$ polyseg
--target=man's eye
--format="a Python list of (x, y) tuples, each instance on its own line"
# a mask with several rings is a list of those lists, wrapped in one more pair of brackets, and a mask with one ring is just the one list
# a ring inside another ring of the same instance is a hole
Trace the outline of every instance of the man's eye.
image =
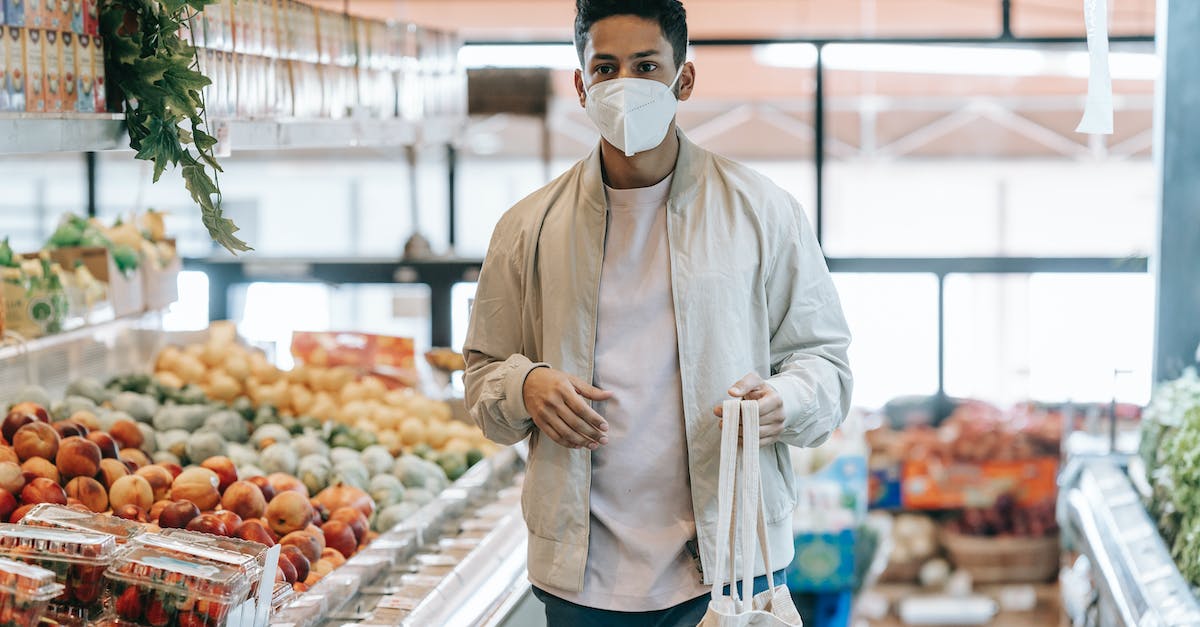
[(602, 65), (595, 68), (595, 73), (604, 75), (604, 74), (611, 74), (614, 70), (613, 66), (609, 65)]
[(640, 72), (645, 73), (650, 73), (655, 71), (659, 68), (656, 64), (647, 62), (640, 65), (639, 68)]

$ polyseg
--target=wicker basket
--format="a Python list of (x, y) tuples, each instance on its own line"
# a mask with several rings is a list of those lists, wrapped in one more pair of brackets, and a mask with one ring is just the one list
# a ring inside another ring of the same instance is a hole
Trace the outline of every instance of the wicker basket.
[(969, 572), (976, 583), (1004, 583), (1045, 582), (1055, 577), (1059, 571), (1061, 550), (1058, 535), (1040, 538), (994, 537), (982, 537), (968, 536), (943, 530), (941, 540), (951, 562), (955, 567)]

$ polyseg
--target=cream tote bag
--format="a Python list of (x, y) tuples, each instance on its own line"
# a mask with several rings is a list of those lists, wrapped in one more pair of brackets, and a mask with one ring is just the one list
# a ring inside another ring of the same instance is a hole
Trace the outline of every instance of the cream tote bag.
[[(778, 566), (771, 563), (766, 533), (765, 512), (759, 464), (759, 415), (757, 401), (728, 400), (724, 402), (718, 497), (719, 515), (716, 569), (709, 607), (699, 627), (802, 627), (802, 621), (786, 586), (774, 586), (772, 575)], [(741, 540), (741, 570), (743, 595), (753, 593), (756, 548), (761, 550), (770, 586), (768, 590), (746, 599), (739, 597), (736, 583), (738, 566), (735, 562), (734, 543)], [(739, 422), (743, 423), (742, 448), (739, 455), (738, 444)], [(729, 595), (724, 594), (725, 584), (729, 584)]]

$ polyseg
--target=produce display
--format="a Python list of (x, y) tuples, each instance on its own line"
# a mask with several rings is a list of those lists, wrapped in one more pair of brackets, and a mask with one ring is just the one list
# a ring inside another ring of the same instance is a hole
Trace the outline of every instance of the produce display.
[(63, 586), (55, 581), (55, 572), (43, 568), (6, 559), (0, 559), (0, 627), (28, 627), (36, 624), (44, 616), (48, 603), (63, 592)]
[(1026, 460), (1046, 456), (1058, 456), (1063, 432), (1063, 421), (1061, 412), (1040, 410), (1030, 405), (1019, 406), (1008, 412), (978, 401), (966, 401), (959, 404), (950, 416), (938, 426), (914, 425), (900, 431), (884, 427), (867, 433), (874, 458), (897, 460), (935, 460), (942, 463), (961, 462), (1000, 462)]
[(1055, 504), (1053, 500), (1022, 507), (1012, 495), (1002, 495), (992, 506), (984, 508), (968, 508), (946, 525), (949, 530), (964, 535), (984, 537), (1013, 537), (1040, 538), (1056, 536), (1058, 532)]
[(1145, 464), (1147, 477), (1152, 488), (1152, 496), (1146, 502), (1147, 509), (1159, 528), (1183, 577), (1193, 586), (1200, 586), (1200, 378), (1194, 369), (1187, 369), (1179, 379), (1162, 384), (1155, 390), (1152, 400), (1143, 415), (1140, 455)]
[(176, 552), (149, 546), (138, 546), (123, 554), (103, 575), (111, 584), (108, 604), (119, 619), (150, 627), (177, 625), (181, 627), (224, 627), (236, 607), (246, 599), (250, 587), (244, 573), (236, 567), (212, 562), (197, 562), (183, 558)]
[(74, 532), (10, 524), (0, 524), (0, 558), (25, 562), (53, 572), (56, 582), (64, 586), (63, 592), (51, 600), (48, 614), (61, 624), (82, 625), (89, 620), (98, 618), (103, 610), (102, 575), (117, 553), (117, 546), (114, 537), (101, 534)]

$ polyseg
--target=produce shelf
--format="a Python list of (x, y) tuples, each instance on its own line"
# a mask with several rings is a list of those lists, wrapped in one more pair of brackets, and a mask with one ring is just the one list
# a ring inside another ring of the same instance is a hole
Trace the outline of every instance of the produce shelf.
[[(444, 144), (454, 141), (466, 121), (455, 118), (433, 118), (416, 122), (398, 119), (351, 119), (211, 120), (211, 132), (233, 151), (260, 151), (302, 149), (326, 149)], [(0, 154), (11, 154), (129, 150), (122, 114), (68, 114), (0, 113)]]
[(1168, 549), (1146, 511), (1134, 486), (1115, 458), (1095, 458), (1081, 462), (1064, 474), (1068, 482), (1060, 497), (1060, 516), (1076, 548), (1090, 560), (1090, 569), (1097, 593), (1096, 609), (1102, 625), (1130, 626), (1154, 625), (1163, 627), (1200, 625), (1200, 604), (1172, 560)]

